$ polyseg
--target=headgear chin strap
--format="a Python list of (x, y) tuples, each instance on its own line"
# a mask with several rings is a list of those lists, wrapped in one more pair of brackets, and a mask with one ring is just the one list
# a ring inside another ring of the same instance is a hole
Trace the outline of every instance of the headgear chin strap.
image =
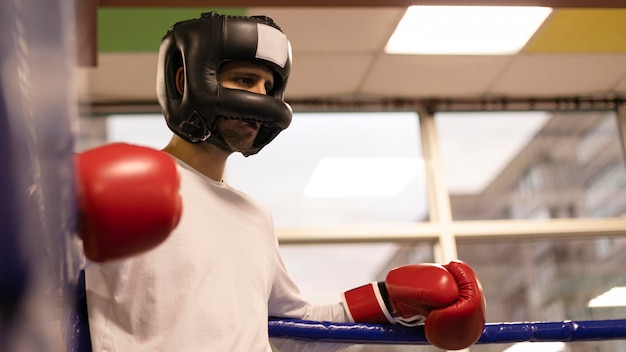
[[(177, 135), (191, 143), (199, 143), (207, 141), (227, 150), (232, 150), (215, 131), (218, 119), (231, 119), (258, 122), (261, 126), (251, 149), (241, 153), (247, 156), (255, 154), (276, 137), (281, 131), (289, 126), (292, 116), (291, 107), (283, 100), (291, 65), (291, 49), (289, 41), (272, 19), (260, 16), (225, 16), (212, 12), (202, 14), (200, 18), (176, 23), (167, 33), (162, 40), (159, 52), (157, 79), (157, 95), (168, 126)], [(217, 79), (221, 63), (232, 60), (249, 62), (269, 68), (274, 73), (274, 87), (265, 95), (223, 87)], [(181, 96), (176, 87), (176, 71), (183, 66), (185, 87)]]

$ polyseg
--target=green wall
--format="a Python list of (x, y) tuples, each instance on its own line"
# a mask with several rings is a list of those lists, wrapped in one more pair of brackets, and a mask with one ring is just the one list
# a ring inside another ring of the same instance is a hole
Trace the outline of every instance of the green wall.
[(179, 21), (199, 17), (202, 12), (216, 11), (222, 14), (235, 15), (246, 15), (246, 8), (125, 8), (115, 8), (106, 7), (98, 9), (98, 52), (157, 52), (161, 39), (172, 25)]

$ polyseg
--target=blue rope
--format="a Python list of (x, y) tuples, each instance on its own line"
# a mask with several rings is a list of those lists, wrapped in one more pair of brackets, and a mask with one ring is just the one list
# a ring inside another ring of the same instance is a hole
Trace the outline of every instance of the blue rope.
[[(367, 324), (341, 323), (269, 318), (269, 333), (271, 337), (296, 339), (308, 341), (338, 342), (360, 344), (399, 344), (424, 345), (429, 344), (425, 337), (423, 327), (410, 328), (401, 326), (395, 326)], [(626, 320), (598, 320), (594, 321), (531, 322), (511, 323), (487, 323), (477, 344), (511, 343), (524, 341), (541, 342), (564, 342), (626, 339)]]

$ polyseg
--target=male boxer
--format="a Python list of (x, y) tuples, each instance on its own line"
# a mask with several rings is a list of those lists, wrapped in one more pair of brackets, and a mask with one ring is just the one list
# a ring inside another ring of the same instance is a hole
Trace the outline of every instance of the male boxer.
[[(236, 152), (249, 156), (257, 153), (291, 123), (292, 111), (283, 99), (291, 67), (291, 47), (285, 35), (274, 21), (266, 17), (237, 17), (206, 13), (199, 18), (176, 23), (162, 39), (158, 61), (157, 92), (166, 122), (174, 134), (164, 150), (179, 166), (183, 213), (177, 226), (158, 246), (137, 255), (92, 266), (86, 270), (87, 300), (93, 351), (208, 351), (251, 352), (271, 351), (267, 328), (268, 316), (339, 322), (401, 323), (409, 325), (424, 324), (429, 341), (442, 349), (461, 349), (473, 344), (481, 334), (485, 318), (483, 293), (477, 278), (470, 266), (456, 261), (446, 265), (418, 264), (393, 269), (384, 282), (366, 285), (344, 293), (343, 302), (320, 306), (311, 305), (300, 297), (281, 260), (271, 217), (268, 211), (255, 200), (230, 186), (223, 178), (227, 157)], [(276, 339), (274, 346), (283, 351), (314, 350), (325, 351), (341, 349), (346, 346)], [(131, 226), (133, 218), (124, 218)], [(118, 217), (112, 212), (104, 216)]]

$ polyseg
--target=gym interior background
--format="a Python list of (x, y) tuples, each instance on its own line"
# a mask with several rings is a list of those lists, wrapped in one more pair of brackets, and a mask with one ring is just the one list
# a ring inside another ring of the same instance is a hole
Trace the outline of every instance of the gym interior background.
[[(101, 1), (86, 1), (79, 10), (79, 44), (84, 50), (77, 73), (80, 108), (78, 151), (117, 140), (163, 148), (171, 135), (160, 114), (155, 93), (156, 53), (160, 39), (170, 24), (212, 10), (237, 14), (266, 14), (282, 26), (292, 43), (294, 62), (286, 99), (295, 110), (293, 124), (259, 154), (248, 158), (232, 156), (226, 181), (264, 202), (273, 211), (286, 265), (306, 297), (315, 303), (334, 302), (344, 290), (377, 279), (394, 266), (418, 262), (444, 262), (458, 258), (470, 264), (481, 278), (487, 297), (488, 322), (550, 321), (624, 318), (626, 311), (626, 293), (621, 292), (621, 301), (605, 306), (594, 299), (604, 293), (626, 290), (626, 218), (626, 171), (624, 160), (626, 69), (626, 3), (595, 1), (593, 9), (574, 1), (535, 1), (554, 9), (519, 52), (505, 55), (401, 55), (385, 53), (384, 46), (407, 9), (402, 1), (343, 6), (321, 3), (281, 7), (265, 1), (267, 7), (199, 8), (200, 1), (182, 1), (175, 8), (166, 1)], [(597, 352), (626, 352), (626, 340), (533, 346), (538, 351)], [(435, 351), (431, 346), (353, 346), (350, 351)], [(475, 345), (471, 352), (514, 351), (512, 345)]]

